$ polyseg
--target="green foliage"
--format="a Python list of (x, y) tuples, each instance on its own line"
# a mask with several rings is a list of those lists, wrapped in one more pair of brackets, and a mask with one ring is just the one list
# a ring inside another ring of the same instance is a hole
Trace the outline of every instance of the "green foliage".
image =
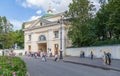
[(14, 33), (15, 37), (15, 43), (19, 44), (17, 45), (20, 46), (20, 48), (24, 48), (24, 32), (21, 30), (17, 30), (14, 32), (15, 34)]
[(105, 40), (103, 41), (97, 41), (92, 44), (92, 46), (100, 46), (107, 45), (111, 45), (120, 44), (120, 40)]
[(120, 7), (119, 3), (120, 5), (120, 0), (109, 0), (108, 3), (104, 2), (104, 0), (100, 0), (101, 8), (96, 14), (96, 17), (94, 18), (93, 25), (95, 28), (94, 27), (94, 32), (96, 35), (96, 40), (92, 45), (96, 46), (99, 45), (107, 45), (120, 44), (120, 13), (119, 15), (120, 11)]
[[(96, 27), (95, 31), (97, 32), (95, 32), (97, 36), (97, 37), (100, 41), (101, 39), (104, 40), (112, 39), (110, 40), (115, 39), (120, 39), (120, 13), (119, 15), (120, 11), (120, 4), (119, 6), (120, 2), (119, 0), (109, 0), (109, 2), (105, 4), (106, 3), (102, 3), (101, 8), (97, 13), (95, 19), (94, 23), (95, 25), (95, 29)], [(101, 0), (103, 1), (105, 0)]]
[(14, 44), (14, 40), (13, 35), (11, 30), (10, 33), (9, 31), (6, 35), (5, 33), (3, 37), (4, 41), (3, 43), (5, 47), (5, 48), (9, 48), (13, 46), (10, 46)]
[(16, 73), (16, 76), (26, 76), (26, 74), (27, 70), (26, 65), (24, 61), (17, 57), (12, 57), (4, 56), (0, 56), (0, 76), (2, 75), (5, 76), (13, 76), (13, 73)]
[[(19, 46), (21, 47), (19, 48), (24, 48), (24, 34), (22, 30), (18, 30), (14, 31), (12, 29), (13, 25), (7, 20), (5, 16), (3, 17), (0, 16), (0, 43), (1, 41), (0, 47), (1, 49), (4, 48), (6, 49), (13, 48), (14, 44), (17, 43), (18, 45)], [(23, 24), (23, 26), (24, 26), (24, 25)]]
[(95, 16), (93, 16), (94, 5), (90, 4), (91, 3), (87, 0), (73, 0), (73, 1), (69, 6), (69, 11), (67, 11), (65, 16), (71, 19), (68, 20), (71, 22), (71, 26), (69, 28), (68, 36), (69, 36), (73, 43), (73, 46), (77, 46), (78, 47), (82, 46), (105, 45), (116, 44), (120, 44), (120, 13), (120, 0), (108, 0), (108, 2), (105, 1), (107, 0), (99, 0), (100, 4), (100, 8), (101, 7), (98, 12), (97, 12)]
[(0, 15), (0, 42), (1, 42), (0, 46), (3, 46), (1, 47), (0, 48), (10, 48), (11, 46), (12, 44), (13, 46), (14, 41), (13, 43), (13, 38), (10, 32), (12, 31), (12, 29), (13, 25), (7, 20), (5, 16), (1, 17)]
[(94, 34), (91, 30), (91, 25), (90, 21), (92, 20), (93, 14), (92, 12), (94, 11), (94, 5), (92, 4), (87, 0), (71, 0), (74, 2), (70, 4), (69, 7), (69, 11), (66, 12), (66, 16), (70, 18), (71, 26), (70, 25), (68, 35), (72, 41), (73, 45), (76, 46), (80, 47), (83, 46), (88, 46), (92, 43), (90, 42), (93, 42)]

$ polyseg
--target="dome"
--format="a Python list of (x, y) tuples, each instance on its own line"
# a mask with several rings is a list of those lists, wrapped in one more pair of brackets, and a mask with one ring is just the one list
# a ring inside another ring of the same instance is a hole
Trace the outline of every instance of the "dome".
[(41, 17), (44, 18), (45, 18), (53, 16), (53, 14), (46, 14)]

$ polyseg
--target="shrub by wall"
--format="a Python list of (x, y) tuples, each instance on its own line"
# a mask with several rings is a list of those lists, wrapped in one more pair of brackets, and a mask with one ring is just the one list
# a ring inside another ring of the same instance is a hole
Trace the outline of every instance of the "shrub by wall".
[(92, 44), (92, 46), (100, 46), (107, 45), (111, 45), (120, 44), (120, 40), (105, 40), (103, 41), (97, 41)]

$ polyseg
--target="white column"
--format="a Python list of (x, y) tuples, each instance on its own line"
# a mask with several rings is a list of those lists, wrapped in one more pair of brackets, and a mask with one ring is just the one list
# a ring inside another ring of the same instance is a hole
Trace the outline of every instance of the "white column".
[(35, 34), (33, 32), (31, 35), (31, 52), (33, 52), (38, 51), (34, 49), (37, 48), (35, 46)]
[(24, 50), (27, 51), (28, 51), (27, 40), (27, 36), (28, 35), (24, 34)]
[(52, 35), (53, 37), (52, 33), (52, 29), (49, 29), (48, 32), (48, 48), (46, 49), (50, 48), (52, 51)]

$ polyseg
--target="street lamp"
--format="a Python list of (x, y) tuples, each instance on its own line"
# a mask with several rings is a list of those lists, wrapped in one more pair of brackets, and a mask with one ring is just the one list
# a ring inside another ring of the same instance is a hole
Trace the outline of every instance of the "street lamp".
[(63, 59), (63, 55), (62, 54), (63, 50), (62, 45), (62, 28), (63, 20), (63, 16), (61, 16), (61, 18), (58, 22), (60, 25), (60, 59)]

